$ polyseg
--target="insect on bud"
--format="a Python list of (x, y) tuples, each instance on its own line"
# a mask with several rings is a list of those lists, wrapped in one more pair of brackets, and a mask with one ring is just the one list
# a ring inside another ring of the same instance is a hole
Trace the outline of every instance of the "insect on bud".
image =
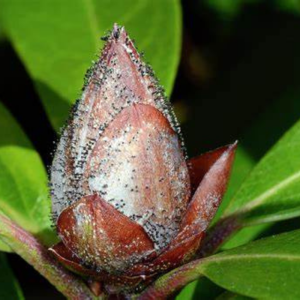
[(149, 66), (143, 63), (140, 56), (123, 27), (115, 25), (106, 43), (101, 56), (88, 73), (82, 97), (75, 106), (71, 117), (61, 136), (51, 169), (52, 205), (53, 217), (61, 242), (49, 249), (61, 263), (78, 273), (87, 275), (103, 282), (107, 290), (122, 288), (131, 288), (143, 283), (148, 284), (157, 274), (167, 271), (192, 259), (199, 246), (205, 232), (219, 205), (226, 188), (234, 156), (236, 144), (227, 146), (186, 161), (185, 152), (174, 114)]

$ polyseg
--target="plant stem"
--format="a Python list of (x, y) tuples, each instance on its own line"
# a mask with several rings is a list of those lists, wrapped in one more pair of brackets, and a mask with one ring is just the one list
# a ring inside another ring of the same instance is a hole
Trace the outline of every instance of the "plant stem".
[(243, 227), (242, 223), (239, 218), (233, 215), (225, 218), (219, 221), (216, 225), (211, 228), (202, 243), (197, 253), (197, 258), (201, 258), (209, 256), (215, 253), (221, 246), (223, 244), (233, 235)]
[(62, 266), (48, 254), (47, 249), (33, 236), (6, 217), (0, 214), (0, 238), (6, 243), (19, 255), (27, 262), (31, 265), (52, 284), (66, 297), (70, 299), (96, 299), (85, 283)]

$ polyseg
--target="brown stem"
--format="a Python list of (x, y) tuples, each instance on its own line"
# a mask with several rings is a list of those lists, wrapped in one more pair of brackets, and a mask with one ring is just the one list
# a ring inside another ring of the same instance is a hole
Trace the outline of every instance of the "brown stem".
[(201, 244), (200, 248), (198, 249), (197, 258), (201, 258), (209, 256), (215, 253), (221, 246), (225, 242), (233, 235), (243, 227), (240, 219), (233, 215), (219, 221), (216, 225), (211, 228), (205, 238)]
[(0, 214), (0, 238), (6, 243), (19, 255), (27, 262), (31, 265), (52, 284), (66, 297), (70, 299), (96, 299), (84, 282), (64, 268), (51, 257), (44, 246), (40, 244), (38, 240), (29, 233), (14, 223), (6, 217)]

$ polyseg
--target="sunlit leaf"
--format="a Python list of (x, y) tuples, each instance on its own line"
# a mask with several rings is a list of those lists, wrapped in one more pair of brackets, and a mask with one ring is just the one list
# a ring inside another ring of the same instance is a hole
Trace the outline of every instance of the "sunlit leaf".
[(47, 177), (45, 169), (39, 156), (36, 152), (20, 127), (3, 105), (0, 102), (0, 198), (0, 211), (29, 231), (39, 237), (46, 243), (52, 242), (54, 238), (54, 233), (51, 228), (50, 215), (50, 202), (48, 198), (47, 181)]
[(300, 295), (299, 283), (300, 269), (300, 230), (297, 230), (275, 236), (262, 239), (234, 249), (225, 251), (215, 255), (189, 263), (164, 275), (160, 278), (149, 288), (142, 293), (142, 299), (150, 295), (158, 295), (166, 298), (186, 284), (193, 281), (197, 278), (205, 276), (218, 285), (232, 292), (257, 299), (299, 299)]
[(219, 285), (234, 292), (244, 295), (260, 299), (298, 299), (300, 296), (300, 292), (298, 280), (300, 273), (300, 230), (299, 230), (260, 240), (232, 250), (225, 251), (206, 260), (201, 268), (203, 273), (213, 281)]
[(0, 16), (6, 36), (10, 39), (33, 79), (45, 106), (46, 110), (53, 125), (57, 129), (65, 122), (70, 106), (78, 97), (82, 86), (85, 72), (99, 53), (103, 43), (100, 39), (106, 31), (111, 29), (115, 22), (125, 26), (130, 36), (135, 39), (139, 50), (145, 52), (145, 60), (150, 63), (168, 94), (171, 92), (179, 60), (181, 39), (181, 12), (178, 0), (122, 0), (114, 1), (104, 0), (100, 1), (92, 0), (49, 0), (37, 1), (1, 0)]

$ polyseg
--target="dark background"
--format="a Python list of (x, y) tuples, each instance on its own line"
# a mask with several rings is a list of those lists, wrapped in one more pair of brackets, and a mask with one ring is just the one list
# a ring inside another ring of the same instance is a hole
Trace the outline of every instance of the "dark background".
[[(171, 100), (180, 119), (189, 154), (193, 155), (239, 139), (241, 144), (254, 160), (258, 160), (279, 137), (285, 131), (300, 118), (300, 3), (298, 11), (285, 8), (276, 1), (239, 1), (235, 1), (242, 4), (235, 10), (226, 9), (210, 5), (208, 1), (195, 0), (182, 2), (184, 20), (182, 57)], [(46, 165), (50, 166), (54, 148), (53, 143), (57, 137), (51, 126), (29, 76), (10, 44), (6, 42), (0, 42), (0, 98), (19, 122), (38, 151)], [(11, 253), (8, 258), (27, 299), (64, 299), (61, 295), (43, 278), (21, 259)], [(293, 228), (295, 221), (289, 221), (272, 228), (271, 232), (278, 232), (288, 227)], [(205, 299), (210, 299), (213, 295), (206, 295)]]

